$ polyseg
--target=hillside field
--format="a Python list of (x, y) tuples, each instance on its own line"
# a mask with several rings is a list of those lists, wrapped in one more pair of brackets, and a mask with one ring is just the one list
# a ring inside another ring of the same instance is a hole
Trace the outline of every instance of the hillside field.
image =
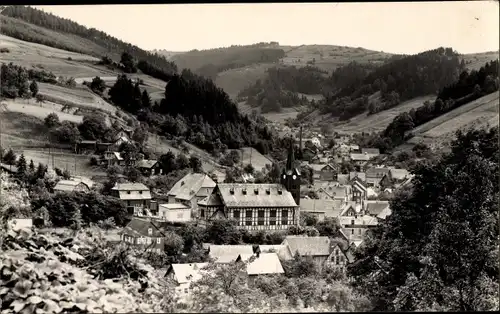
[(427, 95), (429, 96), (420, 97), (404, 102), (393, 108), (389, 109), (370, 115), (368, 113), (364, 113), (351, 119), (346, 123), (335, 125), (335, 131), (345, 134), (364, 132), (370, 133), (383, 131), (392, 121), (395, 117), (401, 113), (410, 111), (411, 109), (421, 107), (425, 101), (434, 101), (436, 97), (435, 95)]
[(434, 147), (440, 147), (447, 144), (453, 138), (456, 131), (460, 129), (463, 130), (470, 128), (478, 128), (499, 126), (499, 91), (495, 93), (482, 97), (474, 101), (455, 109), (424, 124), (419, 126), (411, 131), (415, 135), (407, 143), (414, 144), (421, 142)]

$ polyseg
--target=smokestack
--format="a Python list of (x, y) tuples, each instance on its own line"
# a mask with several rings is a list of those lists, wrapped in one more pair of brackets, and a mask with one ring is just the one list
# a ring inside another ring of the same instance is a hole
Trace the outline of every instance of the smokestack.
[(303, 128), (301, 124), (299, 132), (299, 147), (301, 153), (302, 151), (302, 130)]

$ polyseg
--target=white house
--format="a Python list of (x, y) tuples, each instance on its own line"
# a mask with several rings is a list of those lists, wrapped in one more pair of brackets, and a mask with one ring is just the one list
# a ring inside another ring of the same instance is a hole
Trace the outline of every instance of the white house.
[(175, 291), (177, 295), (181, 301), (187, 301), (192, 292), (191, 283), (195, 282), (201, 279), (205, 273), (204, 269), (209, 263), (190, 263), (188, 264), (172, 264), (168, 269), (165, 276), (167, 280), (175, 285)]
[(191, 208), (183, 204), (179, 203), (174, 203), (170, 204), (160, 204), (158, 208), (158, 216), (162, 219), (166, 221), (173, 222), (189, 222), (191, 219)]

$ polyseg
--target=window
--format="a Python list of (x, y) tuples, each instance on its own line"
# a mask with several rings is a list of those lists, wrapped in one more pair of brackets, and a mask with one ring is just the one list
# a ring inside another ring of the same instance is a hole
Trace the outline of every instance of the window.
[(127, 201), (127, 206), (130, 206), (131, 204), (130, 200)]
[(337, 256), (337, 258), (335, 258), (335, 261), (336, 265), (339, 265), (340, 260)]
[(263, 210), (259, 210), (258, 213), (258, 225), (264, 225), (265, 217), (265, 211)]
[(361, 235), (362, 231), (361, 229), (358, 229), (358, 234)]
[[(161, 242), (161, 238), (157, 238), (157, 244), (160, 244)], [(159, 249), (158, 248), (158, 250), (159, 250)]]
[(246, 217), (247, 219), (251, 219), (252, 218), (252, 214), (253, 214), (252, 210), (247, 210), (246, 213)]
[(253, 221), (253, 211), (251, 210), (246, 210), (245, 215), (246, 219), (245, 224), (247, 226), (251, 226)]
[(148, 228), (148, 235), (152, 236), (151, 235), (153, 234), (153, 232), (152, 228)]
[(149, 246), (152, 242), (152, 239), (151, 238), (147, 238), (147, 243)]
[(240, 212), (239, 210), (235, 210), (233, 213), (233, 218), (238, 219), (240, 218)]
[(139, 191), (139, 194), (143, 194), (143, 191)]
[(351, 234), (354, 234), (354, 229), (351, 229)]
[(188, 293), (188, 288), (184, 288), (184, 293), (188, 294), (186, 293)]
[(351, 220), (351, 225), (354, 225), (355, 224), (355, 220)]
[(277, 211), (275, 210), (270, 210), (270, 214), (269, 223), (271, 225), (276, 225), (276, 217)]
[(341, 262), (343, 265), (344, 261), (344, 256), (339, 256), (340, 260), (340, 264)]
[(131, 194), (131, 191), (127, 191), (127, 194)]
[(282, 210), (281, 224), (284, 225), (288, 225), (288, 210)]
[(205, 214), (204, 209), (200, 209), (200, 217), (203, 218), (205, 217)]

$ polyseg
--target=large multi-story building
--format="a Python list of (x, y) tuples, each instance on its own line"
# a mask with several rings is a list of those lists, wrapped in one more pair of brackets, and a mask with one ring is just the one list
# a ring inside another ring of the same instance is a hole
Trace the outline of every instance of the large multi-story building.
[(235, 219), (240, 227), (250, 230), (269, 230), (286, 229), (292, 225), (298, 225), (299, 221), (300, 183), (300, 171), (294, 167), (294, 160), (293, 149), (290, 149), (286, 167), (281, 174), (281, 184), (218, 184), (210, 195), (198, 203), (199, 213), (199, 220), (205, 221), (217, 218)]

